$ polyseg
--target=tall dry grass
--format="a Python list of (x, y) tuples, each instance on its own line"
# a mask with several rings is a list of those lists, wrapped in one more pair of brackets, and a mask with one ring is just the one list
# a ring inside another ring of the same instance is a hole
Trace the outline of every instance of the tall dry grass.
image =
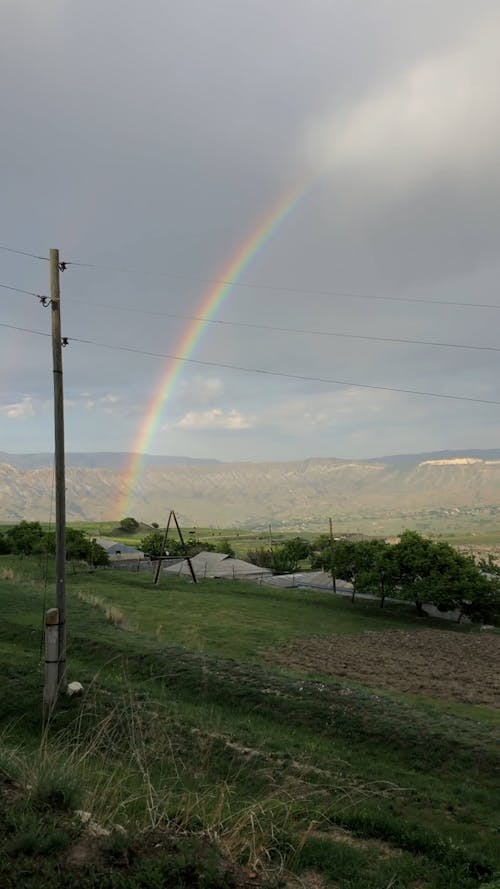
[(326, 774), (322, 783), (308, 780), (315, 771), (294, 761), (288, 770), (257, 750), (254, 756), (218, 734), (211, 735), (181, 724), (167, 707), (127, 691), (114, 700), (92, 687), (80, 702), (78, 714), (65, 729), (55, 730), (55, 719), (48, 717), (38, 748), (28, 755), (19, 748), (13, 751), (6, 738), (0, 741), (0, 768), (12, 770), (35, 806), (87, 811), (95, 822), (111, 830), (119, 827), (134, 833), (159, 830), (207, 838), (218, 845), (224, 857), (263, 874), (281, 873), (297, 853), (303, 834), (318, 824), (325, 825), (332, 812), (332, 802), (337, 801), (338, 812), (381, 790), (377, 787), (367, 788), (340, 775)]

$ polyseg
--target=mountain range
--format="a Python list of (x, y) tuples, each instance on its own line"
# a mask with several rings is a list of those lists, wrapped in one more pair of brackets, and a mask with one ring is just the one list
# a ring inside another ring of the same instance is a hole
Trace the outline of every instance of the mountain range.
[[(459, 529), (490, 526), (500, 522), (500, 449), (444, 451), (353, 460), (333, 458), (314, 458), (288, 462), (229, 463), (180, 457), (145, 456), (141, 474), (130, 493), (129, 513), (142, 521), (162, 523), (172, 507), (185, 525), (252, 528), (265, 527), (269, 524), (297, 529), (324, 528), (331, 516), (337, 529), (391, 533), (403, 527), (417, 527), (424, 530)], [(66, 491), (67, 515), (69, 521), (100, 521), (121, 519), (117, 506), (125, 493), (127, 467), (133, 454), (105, 453), (67, 454)], [(51, 513), (53, 476), (51, 454), (0, 454), (0, 523), (24, 519), (48, 521)]]

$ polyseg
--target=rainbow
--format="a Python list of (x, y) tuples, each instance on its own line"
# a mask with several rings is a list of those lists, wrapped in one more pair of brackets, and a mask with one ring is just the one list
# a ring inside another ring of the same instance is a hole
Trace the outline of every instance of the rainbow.
[(188, 322), (182, 335), (175, 348), (176, 358), (168, 358), (159, 382), (142, 419), (138, 433), (134, 441), (130, 460), (124, 471), (122, 493), (117, 505), (119, 517), (129, 514), (131, 500), (142, 469), (143, 456), (147, 451), (161, 419), (163, 410), (183, 369), (183, 361), (191, 356), (196, 348), (209, 321), (213, 318), (234, 284), (287, 218), (300, 200), (308, 192), (312, 180), (308, 180), (306, 184), (293, 189), (280, 198), (264, 216), (250, 234), (236, 250), (214, 284), (203, 296), (194, 313), (199, 318)]

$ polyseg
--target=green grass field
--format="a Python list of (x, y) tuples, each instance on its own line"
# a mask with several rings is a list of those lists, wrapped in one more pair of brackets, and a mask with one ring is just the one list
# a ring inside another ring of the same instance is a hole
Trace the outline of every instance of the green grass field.
[[(466, 889), (489, 885), (500, 875), (498, 710), (391, 692), (353, 682), (268, 666), (265, 653), (292, 638), (393, 629), (418, 633), (423, 625), (410, 608), (380, 608), (322, 594), (270, 589), (244, 583), (206, 581), (195, 586), (178, 578), (163, 579), (156, 589), (150, 575), (111, 571), (68, 574), (68, 671), (86, 687), (83, 698), (68, 700), (45, 722), (41, 704), (42, 675), (41, 626), (44, 609), (53, 605), (53, 582), (42, 561), (0, 557), (0, 592), (5, 616), (0, 634), (0, 661), (5, 679), (0, 687), (0, 885), (110, 887), (186, 886), (297, 885), (315, 875), (312, 885), (348, 889)], [(84, 809), (111, 834), (93, 839), (73, 811)], [(437, 622), (451, 633), (477, 632)]]

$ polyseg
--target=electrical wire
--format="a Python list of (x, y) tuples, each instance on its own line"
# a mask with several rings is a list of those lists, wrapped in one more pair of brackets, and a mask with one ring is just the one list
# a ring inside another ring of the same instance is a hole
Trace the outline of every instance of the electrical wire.
[[(295, 373), (243, 366), (226, 363), (190, 358), (113, 344), (77, 337), (63, 337), (63, 344), (67, 345), (70, 341), (94, 346), (114, 351), (118, 351), (175, 361), (242, 372), (296, 380), (304, 382), (315, 382), (381, 391), (387, 391), (420, 396), (485, 404), (500, 405), (500, 401), (475, 397), (408, 389), (400, 387), (385, 386), (317, 376), (296, 374)], [(47, 337), (51, 337), (49, 333), (0, 322), (0, 327)]]
[(78, 342), (112, 350), (183, 362), (198, 365), (233, 370), (240, 372), (278, 377), (308, 382), (317, 382), (352, 387), (385, 391), (398, 392), (406, 394), (496, 405), (500, 405), (500, 401), (478, 398), (470, 396), (464, 396), (408, 389), (397, 387), (383, 386), (336, 379), (331, 378), (302, 375), (288, 372), (274, 371), (266, 369), (245, 367), (228, 363), (216, 362), (173, 355), (106, 343), (77, 337), (67, 337), (67, 342)]
[[(407, 338), (389, 337), (383, 337), (372, 335), (356, 334), (334, 331), (327, 331), (304, 328), (297, 328), (263, 324), (259, 323), (208, 318), (200, 316), (160, 311), (137, 309), (133, 307), (121, 306), (77, 299), (66, 297), (65, 302), (118, 311), (138, 314), (146, 316), (165, 317), (183, 320), (191, 320), (206, 324), (237, 327), (314, 336), (340, 338), (400, 344), (421, 345), (434, 347), (481, 351), (500, 352), (500, 347), (494, 346), (454, 343)], [(0, 283), (0, 288), (32, 296), (42, 301), (48, 301), (48, 297), (39, 293)]]
[[(500, 310), (500, 305), (494, 304), (452, 300), (437, 300), (414, 297), (400, 297), (385, 295), (359, 293), (347, 291), (336, 291), (308, 288), (302, 288), (253, 282), (186, 275), (170, 272), (157, 273), (146, 270), (147, 274), (159, 277), (173, 278), (179, 280), (193, 281), (205, 284), (246, 288), (313, 296), (327, 296), (337, 298), (373, 300), (430, 305), (439, 305)], [(73, 260), (66, 260), (62, 265), (66, 268), (70, 266), (76, 267), (118, 272), (126, 274), (139, 274), (144, 275), (144, 270)], [(49, 261), (49, 257), (0, 245), (0, 250), (44, 261)]]
[[(154, 277), (164, 277), (206, 284), (246, 288), (313, 296), (327, 296), (339, 298), (373, 300), (434, 305), (454, 306), (500, 310), (500, 305), (496, 304), (476, 303), (465, 301), (437, 300), (414, 297), (401, 297), (385, 295), (369, 294), (346, 291), (334, 291), (323, 289), (302, 288), (244, 281), (203, 277), (167, 272), (156, 273), (147, 269), (146, 273)], [(144, 270), (123, 267), (69, 260), (65, 262), (66, 267), (72, 266), (76, 267), (118, 272), (125, 274), (138, 275), (144, 276)]]
[(0, 245), (0, 250), (11, 253), (28, 257), (36, 259), (45, 261), (49, 261), (49, 257), (39, 255), (26, 251), (15, 249), (2, 245)]
[(21, 293), (35, 297), (39, 299), (47, 299), (49, 298), (39, 293), (22, 289), (11, 285), (7, 285), (0, 282), (0, 288), (15, 292)]
[(41, 336), (47, 337), (51, 337), (51, 333), (39, 331), (19, 326), (8, 324), (9, 323), (0, 322), (0, 327), (6, 328), (14, 330), (28, 333)]
[[(189, 358), (130, 347), (106, 343), (78, 337), (63, 337), (64, 343), (75, 342), (112, 350), (194, 364), (198, 366), (205, 366), (231, 370), (252, 374), (256, 374), (296, 380), (306, 382), (315, 382), (374, 390), (396, 392), (413, 395), (493, 405), (500, 405), (500, 401), (474, 397), (409, 389), (398, 387), (385, 386), (323, 377), (304, 375), (281, 371), (273, 371), (268, 369), (245, 367), (228, 363)], [(0, 322), (0, 327), (16, 330), (50, 338), (51, 334), (44, 332)]]
[(94, 307), (138, 314), (148, 316), (154, 316), (196, 321), (215, 325), (247, 328), (277, 332), (300, 334), (325, 337), (344, 338), (358, 340), (365, 340), (377, 342), (396, 343), (458, 349), (500, 352), (500, 347), (492, 346), (454, 343), (406, 338), (388, 337), (309, 329), (305, 328), (297, 328), (262, 324), (251, 322), (223, 320), (177, 313), (139, 309), (134, 308), (86, 301), (67, 297), (65, 301)]

